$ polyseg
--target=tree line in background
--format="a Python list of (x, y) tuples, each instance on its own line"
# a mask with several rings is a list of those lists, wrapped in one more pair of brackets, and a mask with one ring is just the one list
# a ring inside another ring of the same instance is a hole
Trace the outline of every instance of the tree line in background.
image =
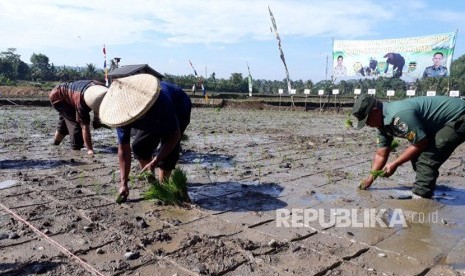
[[(324, 90), (326, 94), (330, 94), (333, 89), (339, 89), (339, 95), (353, 95), (354, 89), (361, 89), (364, 94), (370, 89), (376, 89), (376, 96), (385, 97), (387, 90), (395, 90), (398, 97), (404, 97), (408, 89), (416, 90), (416, 96), (426, 95), (426, 91), (436, 91), (436, 95), (448, 95), (449, 90), (459, 90), (461, 95), (465, 95), (465, 54), (451, 63), (450, 77), (419, 79), (412, 83), (408, 83), (398, 78), (387, 78), (381, 77), (374, 79), (366, 79), (342, 81), (335, 83), (330, 80), (325, 80), (314, 83), (310, 80), (305, 81), (301, 80), (291, 81), (291, 85), (297, 94), (304, 94), (304, 89), (311, 89), (311, 94), (316, 95), (319, 90)], [(30, 64), (25, 63), (16, 52), (16, 48), (10, 48), (0, 53), (0, 85), (17, 85), (24, 81), (28, 81), (39, 85), (45, 82), (60, 82), (84, 79), (96, 79), (104, 82), (104, 73), (102, 69), (98, 69), (95, 64), (89, 63), (85, 67), (71, 66), (55, 66), (46, 55), (33, 53), (29, 60)], [(217, 78), (213, 72), (208, 78), (202, 80), (207, 92), (225, 92), (248, 93), (248, 77), (240, 73), (232, 73), (229, 79)], [(253, 81), (253, 94), (277, 94), (279, 89), (286, 90), (287, 84), (285, 78), (281, 81), (258, 79)], [(199, 84), (199, 79), (193, 75), (177, 76), (165, 73), (165, 80), (175, 83), (184, 89), (191, 90), (193, 86)], [(118, 65), (111, 59), (110, 71)]]

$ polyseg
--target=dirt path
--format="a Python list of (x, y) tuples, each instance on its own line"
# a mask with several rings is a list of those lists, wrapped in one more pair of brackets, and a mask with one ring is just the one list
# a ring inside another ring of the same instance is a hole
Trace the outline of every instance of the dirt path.
[[(67, 143), (52, 147), (51, 140), (57, 118), (56, 112), (48, 107), (0, 106), (0, 203), (59, 244), (62, 250), (0, 207), (0, 274), (5, 275), (99, 275), (412, 275), (454, 275), (465, 272), (465, 195), (463, 158), (465, 149), (462, 145), (442, 168), (436, 200), (398, 200), (407, 193), (414, 178), (410, 165), (403, 165), (391, 179), (378, 179), (371, 191), (357, 191), (357, 182), (368, 172), (373, 150), (374, 130), (347, 130), (343, 125), (347, 115), (298, 111), (222, 109), (194, 109), (180, 166), (188, 174), (189, 192), (194, 204), (191, 208), (178, 208), (142, 200), (140, 194), (148, 188), (136, 179), (131, 181), (130, 202), (120, 205), (114, 202), (119, 177), (115, 131), (104, 129), (93, 132), (97, 155), (92, 159), (82, 152), (70, 151)], [(406, 227), (396, 223), (389, 228), (379, 224), (363, 223), (365, 212), (377, 212), (379, 220), (388, 224), (398, 217), (398, 209), (406, 219)], [(304, 221), (295, 215), (296, 221), (282, 219), (288, 213), (298, 214), (304, 208), (320, 219)], [(350, 210), (352, 219), (358, 215), (359, 224), (350, 224), (342, 227), (345, 210)], [(63, 247), (82, 261), (63, 252)], [(138, 170), (133, 161), (133, 173)], [(402, 140), (401, 148), (407, 146)]]

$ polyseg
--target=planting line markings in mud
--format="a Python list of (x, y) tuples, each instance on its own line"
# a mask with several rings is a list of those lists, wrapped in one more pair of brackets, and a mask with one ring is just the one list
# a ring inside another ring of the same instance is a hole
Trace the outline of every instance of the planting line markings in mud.
[[(78, 216), (83, 218), (86, 220), (91, 222), (92, 220), (81, 211), (85, 209), (78, 209), (76, 208), (72, 205), (67, 205), (67, 207), (74, 211), (78, 214)], [(118, 235), (123, 236), (127, 238), (129, 236), (115, 228), (114, 227), (105, 225), (106, 224), (98, 224), (105, 229), (108, 230), (114, 230)], [(190, 271), (178, 265), (173, 261), (168, 258), (167, 258), (170, 254), (169, 254), (165, 257), (161, 257), (161, 259), (169, 261), (171, 263), (176, 266), (181, 270), (187, 273), (190, 273)], [(56, 198), (52, 195), (45, 193), (44, 196), (61, 205), (61, 200)], [(143, 250), (152, 256), (156, 259), (160, 258), (156, 254), (156, 253), (143, 247)], [(154, 260), (151, 260), (144, 264), (139, 265), (134, 267), (136, 268), (143, 266), (153, 261)], [(175, 225), (168, 223), (164, 222), (162, 223), (167, 224), (172, 227)], [(59, 181), (64, 181), (64, 179), (60, 177), (55, 177), (61, 180)], [(113, 205), (116, 203), (112, 202), (111, 204), (105, 206)], [(188, 247), (183, 247), (178, 250), (181, 250)], [(33, 188), (36, 191), (44, 192), (41, 190), (37, 190)], [(103, 245), (101, 245), (94, 247), (96, 248), (101, 246)], [(78, 253), (80, 251), (78, 251), (74, 253)], [(115, 275), (119, 275), (117, 272)]]
[[(67, 208), (69, 208), (78, 214), (78, 216), (92, 223), (92, 219), (89, 217), (83, 212), (82, 211), (87, 209), (79, 209), (72, 205), (66, 205)], [(63, 206), (62, 201), (54, 196), (47, 193), (46, 191), (38, 189), (32, 187), (33, 190), (44, 194), (42, 195), (51, 200), (59, 205)], [(115, 228), (114, 227), (103, 224), (98, 224), (106, 230), (112, 230), (116, 232), (120, 236), (128, 238), (129, 236), (123, 232), (122, 232)], [(158, 257), (155, 253), (143, 247), (144, 251), (153, 256), (156, 258)], [(55, 175), (55, 178), (62, 182), (64, 182), (67, 180)], [(162, 223), (167, 224), (173, 227), (174, 225), (170, 223), (164, 222)], [(108, 206), (116, 204), (117, 203), (112, 202), (111, 204), (106, 205), (104, 206)], [(184, 268), (177, 266), (180, 268), (184, 270), (186, 270)], [(175, 264), (174, 262), (170, 260), (171, 263)], [(162, 259), (167, 259), (162, 257)], [(101, 196), (96, 196), (99, 197)], [(126, 208), (128, 207), (123, 207)], [(140, 244), (140, 239), (139, 242)]]
[(101, 276), (105, 276), (89, 264), (75, 255), (60, 244), (35, 227), (24, 219), (9, 209), (1, 203), (0, 202), (0, 207), (10, 214), (15, 218), (25, 224), (35, 232), (40, 235), (42, 236), (51, 243), (51, 244), (56, 246), (60, 251), (77, 260), (79, 264), (88, 271), (92, 273)]

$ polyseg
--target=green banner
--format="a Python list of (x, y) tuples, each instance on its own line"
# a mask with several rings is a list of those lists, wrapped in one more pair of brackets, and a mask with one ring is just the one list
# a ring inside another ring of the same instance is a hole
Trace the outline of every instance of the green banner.
[(334, 40), (333, 47), (333, 81), (358, 78), (394, 77), (400, 77), (406, 80), (413, 80), (425, 77), (438, 77), (449, 76), (449, 72), (455, 46), (456, 32), (451, 33), (405, 38), (377, 40)]

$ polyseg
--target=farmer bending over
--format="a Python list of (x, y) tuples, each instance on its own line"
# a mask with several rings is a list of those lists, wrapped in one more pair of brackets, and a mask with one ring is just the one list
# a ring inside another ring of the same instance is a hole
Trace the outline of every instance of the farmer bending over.
[[(147, 74), (141, 74), (113, 80), (100, 109), (102, 121), (109, 126), (117, 128), (118, 144), (118, 156), (121, 178), (118, 200), (119, 203), (125, 202), (129, 194), (128, 181), (131, 165), (131, 148), (130, 143), (131, 131), (133, 130), (134, 138), (132, 149), (134, 156), (139, 162), (142, 171), (154, 172), (155, 167), (159, 167), (159, 180), (162, 181), (168, 178), (175, 167), (179, 159), (181, 136), (190, 122), (191, 100), (183, 90), (179, 87), (167, 82), (162, 82), (154, 76)], [(157, 154), (153, 154), (159, 145)]]
[[(352, 113), (358, 120), (358, 130), (366, 125), (377, 128), (377, 149), (373, 161), (371, 171), (383, 170), (385, 178), (391, 176), (399, 166), (410, 160), (417, 177), (412, 190), (414, 197), (432, 198), (440, 166), (446, 161), (457, 147), (465, 141), (465, 100), (443, 96), (431, 97), (417, 97), (389, 103), (384, 103), (369, 95), (363, 94), (356, 101), (353, 107)], [(394, 161), (387, 163), (391, 148), (393, 137), (406, 138), (411, 143)], [(368, 188), (374, 182), (374, 176), (370, 175), (361, 182), (361, 188)]]
[(80, 80), (72, 82), (62, 83), (57, 86), (50, 92), (49, 97), (52, 105), (59, 113), (59, 121), (57, 129), (54, 136), (54, 145), (59, 145), (65, 136), (69, 134), (71, 146), (73, 150), (80, 150), (85, 144), (87, 152), (90, 156), (94, 153), (92, 144), (90, 128), (90, 110), (94, 111), (93, 127), (96, 129), (101, 127), (98, 111), (101, 102), (108, 88), (101, 83), (96, 81), (86, 80)]

